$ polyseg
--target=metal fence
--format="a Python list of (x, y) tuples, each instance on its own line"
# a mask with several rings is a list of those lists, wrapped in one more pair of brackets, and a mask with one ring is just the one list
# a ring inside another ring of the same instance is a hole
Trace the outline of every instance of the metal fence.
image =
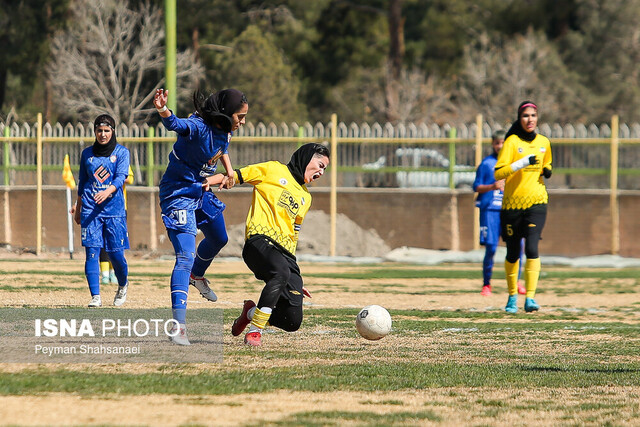
[[(476, 123), (451, 125), (423, 124), (375, 124), (337, 123), (336, 134), (338, 187), (465, 187), (471, 184), (478, 161), (490, 152), (489, 138), (493, 132), (508, 125), (491, 125), (479, 119)], [(617, 175), (618, 189), (640, 189), (640, 124), (619, 124), (617, 136), (610, 124), (574, 125), (541, 124), (538, 132), (550, 138), (553, 152), (554, 178), (548, 181), (549, 188), (605, 189), (610, 187), (612, 169)], [(0, 185), (37, 185), (38, 144), (41, 144), (42, 185), (62, 185), (61, 172), (65, 155), (69, 154), (73, 171), (77, 172), (81, 151), (95, 141), (92, 123), (65, 124), (12, 123), (8, 126), (0, 121)], [(332, 133), (332, 123), (312, 124), (245, 124), (233, 138), (230, 153), (234, 167), (269, 160), (286, 161), (298, 145), (308, 142), (328, 143)], [(116, 132), (119, 142), (130, 149), (135, 185), (156, 186), (164, 170), (175, 136), (162, 126), (134, 125), (129, 127), (120, 123)], [(318, 185), (330, 185), (327, 179)]]

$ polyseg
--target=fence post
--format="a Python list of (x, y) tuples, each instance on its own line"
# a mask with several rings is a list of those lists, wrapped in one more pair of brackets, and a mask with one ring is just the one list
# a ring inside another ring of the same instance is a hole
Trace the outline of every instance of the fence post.
[[(7, 186), (11, 183), (9, 181), (10, 179), (10, 172), (9, 168), (10, 164), (10, 144), (8, 140), (5, 140), (3, 144), (3, 163), (4, 181), (4, 185)], [(10, 136), (10, 128), (7, 124), (4, 129), (4, 137), (7, 138)]]
[(298, 129), (297, 134), (298, 140), (297, 144), (297, 148), (299, 148), (303, 145), (303, 141), (302, 139), (304, 136), (304, 129), (301, 125)]
[[(10, 175), (10, 143), (5, 139), (3, 146), (3, 157), (4, 179), (4, 204), (3, 202), (4, 210), (3, 214), (4, 224), (4, 234), (7, 244), (11, 245), (12, 241), (12, 232), (10, 210), (10, 199), (9, 195)], [(7, 139), (10, 135), (10, 129), (8, 125), (4, 129), (4, 135)]]
[(611, 251), (612, 255), (618, 255), (620, 248), (619, 212), (618, 195), (618, 173), (619, 141), (619, 119), (618, 115), (613, 115), (611, 121), (611, 148), (610, 183), (610, 201), (611, 223)]
[(456, 148), (455, 141), (457, 133), (457, 129), (455, 127), (451, 127), (449, 134), (449, 138), (452, 140), (449, 144), (449, 188), (454, 190), (455, 186), (454, 175), (454, 170), (456, 162)]
[(337, 210), (337, 177), (338, 161), (337, 138), (337, 114), (331, 114), (331, 162), (333, 165), (331, 168), (331, 178), (330, 201), (330, 256), (332, 257), (336, 256), (336, 232)]
[(457, 133), (457, 129), (453, 126), (448, 134), (451, 141), (449, 144), (449, 175), (450, 201), (451, 199), (450, 205), (451, 211), (450, 213), (451, 239), (450, 249), (456, 251), (460, 249), (460, 230), (459, 223), (458, 200), (458, 195), (455, 189), (455, 182), (454, 177), (456, 161), (456, 146), (455, 141)]
[(151, 251), (157, 251), (157, 240), (156, 207), (154, 184), (154, 175), (155, 173), (154, 168), (155, 164), (154, 153), (154, 146), (155, 128), (150, 126), (148, 129), (147, 154), (147, 185), (149, 189), (149, 214), (150, 246)]
[[(482, 160), (482, 130), (483, 117), (481, 113), (476, 116), (476, 127), (475, 150), (475, 165), (477, 169), (480, 164)], [(475, 192), (473, 197), (474, 207), (473, 241), (473, 249), (476, 250), (480, 249), (479, 238), (478, 238), (480, 230), (479, 229), (479, 225), (480, 217), (479, 208), (475, 206), (475, 203), (477, 195)]]
[(38, 113), (37, 116), (36, 132), (37, 152), (36, 158), (37, 168), (37, 176), (36, 209), (36, 255), (40, 257), (42, 242), (42, 177), (43, 168), (42, 161), (43, 163), (42, 148), (42, 113)]

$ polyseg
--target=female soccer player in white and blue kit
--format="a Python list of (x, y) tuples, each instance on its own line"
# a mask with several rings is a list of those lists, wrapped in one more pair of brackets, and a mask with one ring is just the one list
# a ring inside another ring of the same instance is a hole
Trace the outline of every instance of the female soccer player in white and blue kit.
[[(195, 114), (185, 119), (177, 118), (166, 106), (168, 91), (158, 89), (154, 98), (154, 104), (159, 113), (166, 128), (176, 132), (178, 136), (169, 157), (169, 163), (159, 185), (159, 196), (163, 220), (176, 254), (176, 261), (171, 278), (171, 294), (173, 315), (180, 325), (180, 330), (171, 339), (176, 344), (189, 345), (186, 333), (186, 307), (189, 284), (194, 285), (206, 299), (214, 301), (218, 298), (209, 287), (208, 282), (203, 276), (213, 259), (228, 241), (223, 213), (225, 206), (214, 194), (203, 187), (205, 179), (215, 173), (218, 160), (221, 160), (229, 176), (228, 185), (233, 185), (233, 169), (227, 152), (232, 133), (244, 124), (249, 105), (244, 94), (236, 89), (228, 89), (220, 91), (203, 100), (198, 94), (194, 94)], [(195, 250), (197, 228), (206, 236)]]
[(115, 132), (115, 121), (110, 115), (100, 115), (95, 119), (94, 128), (96, 138), (93, 145), (84, 149), (81, 156), (79, 173), (78, 196), (76, 204), (72, 210), (76, 223), (81, 225), (82, 244), (86, 249), (85, 272), (92, 297), (89, 307), (100, 307), (102, 303), (100, 293), (99, 255), (101, 248), (105, 248), (113, 265), (119, 286), (114, 299), (114, 305), (119, 306), (126, 301), (128, 268), (124, 253), (129, 246), (123, 190), (123, 185), (128, 175), (130, 155), (128, 149), (117, 143)]

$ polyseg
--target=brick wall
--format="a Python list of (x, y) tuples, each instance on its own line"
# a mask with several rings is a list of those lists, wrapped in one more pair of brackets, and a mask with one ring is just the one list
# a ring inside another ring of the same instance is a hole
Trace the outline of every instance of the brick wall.
[[(473, 193), (469, 190), (343, 189), (338, 191), (338, 212), (345, 214), (364, 229), (375, 229), (391, 248), (406, 246), (433, 249), (446, 249), (472, 250), (475, 238), (473, 230)], [(609, 195), (607, 191), (561, 190), (550, 190), (550, 200), (547, 220), (539, 250), (544, 255), (582, 256), (611, 253), (611, 221), (609, 215)], [(0, 243), (16, 248), (35, 249), (36, 235), (36, 190), (31, 187), (0, 189), (0, 217), (2, 221), (0, 228)], [(156, 243), (159, 252), (172, 253), (172, 247), (166, 236), (157, 200), (157, 189), (152, 190), (142, 187), (129, 187), (128, 192), (128, 221), (131, 249), (147, 251), (151, 248), (150, 216), (154, 206)], [(67, 243), (66, 200), (65, 191), (62, 187), (47, 187), (43, 192), (43, 250), (66, 251)], [(636, 242), (640, 234), (640, 191), (623, 191), (619, 197), (620, 223), (620, 256), (640, 258), (640, 246)], [(251, 189), (243, 187), (217, 193), (226, 204), (225, 218), (228, 225), (244, 223), (251, 200)], [(314, 209), (330, 212), (330, 196), (328, 188), (312, 188)], [(76, 251), (81, 251), (79, 227), (74, 224)], [(10, 225), (4, 222), (6, 207), (10, 218)], [(11, 241), (7, 241), (7, 224), (10, 228)], [(453, 237), (457, 227), (459, 239)], [(451, 214), (457, 205), (457, 215)], [(75, 201), (74, 191), (71, 198)]]

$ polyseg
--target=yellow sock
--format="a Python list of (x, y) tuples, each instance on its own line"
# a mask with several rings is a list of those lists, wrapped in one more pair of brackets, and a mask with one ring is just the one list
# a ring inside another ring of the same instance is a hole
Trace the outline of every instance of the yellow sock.
[(534, 259), (527, 259), (525, 263), (524, 276), (525, 274), (526, 298), (534, 298), (536, 293), (537, 285), (541, 268), (540, 258), (536, 258)]
[(517, 295), (517, 287), (519, 267), (520, 260), (519, 262), (519, 258), (515, 263), (511, 263), (505, 260), (505, 270), (508, 289), (509, 295)]
[(264, 329), (271, 315), (271, 313), (265, 313), (260, 310), (261, 309), (256, 308), (252, 319), (251, 324), (252, 325), (260, 329)]
[(109, 261), (103, 261), (105, 262), (100, 262), (100, 269), (102, 273), (102, 275), (107, 275), (108, 277), (110, 266), (110, 265)]

